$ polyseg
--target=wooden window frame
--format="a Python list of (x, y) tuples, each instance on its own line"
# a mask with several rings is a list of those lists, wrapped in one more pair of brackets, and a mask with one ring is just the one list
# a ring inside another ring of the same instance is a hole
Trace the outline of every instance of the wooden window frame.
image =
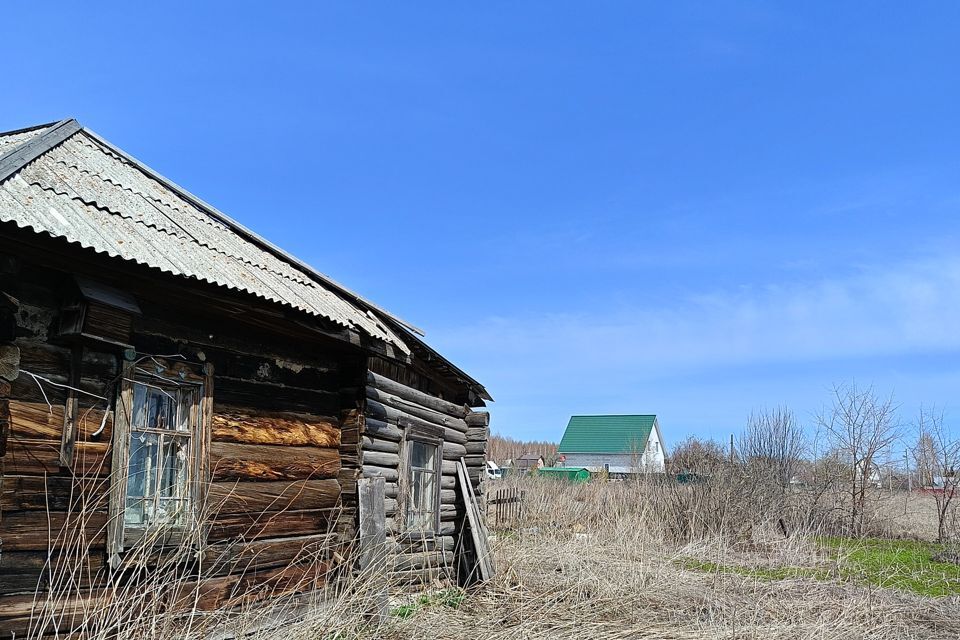
[[(398, 518), (402, 518), (401, 537), (430, 539), (437, 536), (440, 528), (441, 494), (443, 451), (443, 428), (429, 428), (424, 425), (408, 425), (402, 441), (401, 461), (399, 477), (400, 499), (397, 510)], [(431, 529), (411, 529), (407, 526), (412, 497), (410, 485), (412, 477), (411, 458), (413, 449), (407, 443), (416, 442), (437, 447), (434, 462), (435, 485), (434, 496), (434, 516)]]
[[(115, 409), (112, 464), (107, 541), (109, 561), (112, 567), (118, 566), (124, 552), (147, 541), (153, 547), (191, 544), (200, 549), (208, 537), (208, 526), (204, 523), (202, 515), (205, 511), (207, 488), (210, 481), (209, 457), (211, 430), (213, 382), (213, 366), (209, 363), (200, 365), (145, 356), (138, 359), (131, 349), (125, 356)], [(190, 407), (193, 430), (190, 437), (192, 451), (188, 468), (189, 514), (185, 525), (162, 525), (151, 527), (138, 527), (125, 524), (125, 514), (130, 456), (130, 441), (133, 420), (134, 388), (139, 381), (149, 382), (150, 376), (172, 383), (199, 387), (197, 402)]]

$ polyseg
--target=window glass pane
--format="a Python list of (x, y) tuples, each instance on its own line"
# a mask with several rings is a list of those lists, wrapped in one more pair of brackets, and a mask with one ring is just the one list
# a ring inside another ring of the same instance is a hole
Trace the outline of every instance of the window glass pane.
[(416, 441), (411, 441), (412, 448), (411, 453), (411, 466), (414, 468), (426, 468), (433, 469), (434, 465), (434, 458), (437, 447), (432, 445)]
[(169, 437), (164, 440), (161, 449), (161, 464), (160, 477), (157, 495), (157, 501), (156, 522), (166, 524), (184, 524), (188, 494), (187, 462), (189, 447), (189, 439), (184, 437)]
[(160, 380), (157, 386), (152, 380), (147, 384), (135, 384), (130, 443), (124, 522), (137, 528), (154, 525), (181, 526), (189, 524), (191, 463), (193, 429), (197, 426), (199, 387), (169, 385)]
[(437, 507), (437, 494), (438, 486), (435, 465), (439, 449), (436, 445), (411, 440), (407, 443), (410, 448), (410, 458), (409, 487), (406, 522), (409, 529), (432, 531), (435, 526)]
[(154, 491), (156, 472), (158, 461), (158, 449), (159, 439), (156, 434), (132, 431), (130, 442), (130, 453), (127, 488), (127, 496), (132, 497), (143, 497), (152, 495)]

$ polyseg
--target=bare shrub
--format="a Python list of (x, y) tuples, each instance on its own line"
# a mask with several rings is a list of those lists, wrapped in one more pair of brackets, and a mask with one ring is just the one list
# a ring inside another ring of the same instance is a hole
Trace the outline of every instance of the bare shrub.
[(919, 436), (913, 452), (922, 486), (930, 487), (936, 504), (938, 525), (938, 540), (944, 542), (958, 535), (955, 499), (960, 483), (960, 441), (951, 434), (944, 424), (943, 413), (921, 408), (916, 425)]
[(765, 477), (785, 490), (798, 473), (802, 458), (807, 449), (805, 434), (792, 411), (788, 408), (782, 406), (752, 414), (748, 419), (746, 427), (738, 439), (738, 452), (741, 463), (747, 468), (750, 475), (756, 478)]
[(867, 521), (867, 504), (871, 487), (877, 483), (876, 475), (880, 458), (899, 437), (899, 424), (892, 395), (885, 399), (878, 396), (872, 387), (861, 389), (854, 383), (833, 386), (831, 405), (817, 415), (817, 423), (823, 431), (832, 450), (834, 469), (840, 474), (835, 478), (827, 478), (830, 483), (836, 482), (846, 494), (846, 499), (841, 504), (847, 512), (845, 520), (848, 534), (858, 536), (865, 533)]

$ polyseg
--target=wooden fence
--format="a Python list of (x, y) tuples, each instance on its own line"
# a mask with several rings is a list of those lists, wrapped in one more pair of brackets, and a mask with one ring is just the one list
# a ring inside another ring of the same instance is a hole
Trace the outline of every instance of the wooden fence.
[(494, 528), (510, 528), (518, 526), (522, 515), (523, 501), (524, 492), (516, 487), (498, 489), (491, 493), (488, 502), (488, 517), (492, 517)]

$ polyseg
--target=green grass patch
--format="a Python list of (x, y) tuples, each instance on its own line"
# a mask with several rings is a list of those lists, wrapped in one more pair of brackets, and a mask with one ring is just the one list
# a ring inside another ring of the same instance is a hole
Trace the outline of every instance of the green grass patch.
[(771, 567), (751, 567), (735, 565), (725, 565), (712, 562), (696, 560), (687, 558), (678, 562), (686, 569), (710, 573), (723, 573), (740, 575), (757, 579), (774, 581), (779, 580), (803, 578), (826, 580), (832, 577), (828, 570), (808, 567), (785, 566)]
[(960, 596), (960, 565), (935, 561), (931, 558), (945, 549), (943, 545), (916, 541), (875, 539), (856, 540), (843, 538), (822, 538), (817, 541), (832, 557), (838, 568), (838, 572), (822, 568), (789, 566), (769, 567), (755, 567), (723, 564), (687, 558), (676, 561), (685, 569), (710, 573), (735, 574), (762, 580), (778, 580), (804, 578), (820, 580), (840, 579), (868, 583), (879, 587), (898, 589), (932, 597)]
[(944, 545), (917, 541), (876, 539), (853, 540), (841, 538), (824, 538), (819, 541), (824, 548), (830, 549), (839, 558), (843, 573), (853, 578), (868, 582), (880, 587), (907, 590), (926, 596), (939, 597), (960, 595), (960, 565), (934, 561), (932, 557), (945, 550)]
[(455, 588), (451, 588), (419, 596), (416, 601), (398, 606), (391, 610), (391, 616), (401, 619), (406, 619), (412, 617), (418, 610), (430, 607), (438, 606), (456, 609), (462, 605), (466, 598), (466, 593), (461, 589)]

